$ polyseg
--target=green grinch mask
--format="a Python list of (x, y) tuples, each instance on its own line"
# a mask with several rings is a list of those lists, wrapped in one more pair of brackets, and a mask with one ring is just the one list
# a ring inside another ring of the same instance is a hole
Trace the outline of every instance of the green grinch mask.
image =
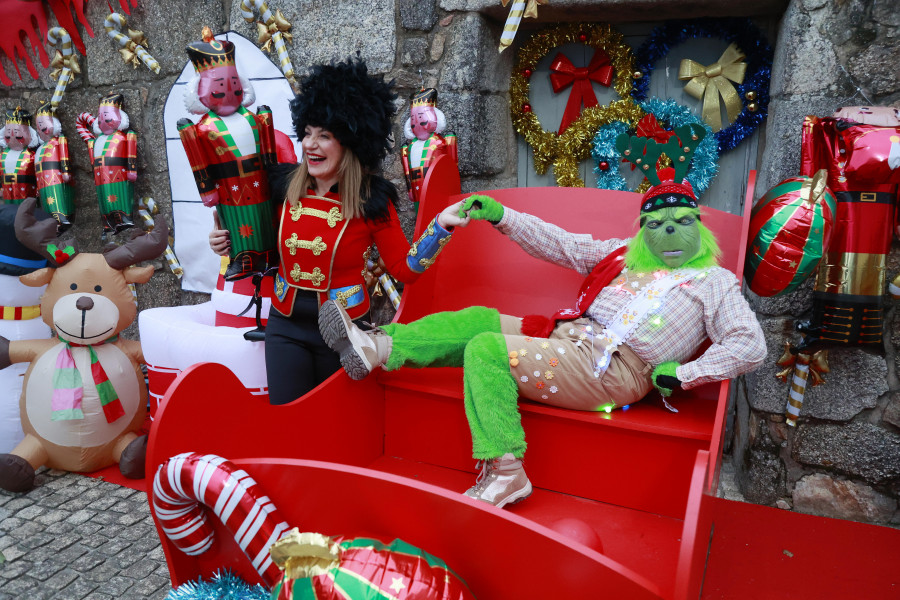
[(678, 208), (666, 208), (645, 214), (643, 218), (643, 226), (645, 242), (652, 254), (669, 268), (673, 269), (681, 267), (698, 253), (701, 246), (699, 224), (695, 211), (688, 208), (680, 207)]
[(720, 251), (711, 231), (700, 222), (698, 209), (685, 207), (670, 207), (644, 213), (641, 217), (642, 226), (637, 235), (630, 241), (626, 259), (627, 268), (641, 272), (650, 272), (661, 269), (671, 270), (682, 267), (705, 268), (716, 265)]

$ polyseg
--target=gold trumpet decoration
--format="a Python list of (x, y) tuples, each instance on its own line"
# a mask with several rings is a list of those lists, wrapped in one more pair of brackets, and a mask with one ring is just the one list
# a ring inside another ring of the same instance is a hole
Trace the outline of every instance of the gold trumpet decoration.
[(716, 132), (722, 129), (720, 110), (720, 96), (724, 103), (729, 121), (734, 121), (742, 110), (741, 99), (732, 83), (742, 84), (748, 66), (743, 61), (746, 55), (732, 42), (726, 49), (717, 61), (707, 67), (690, 59), (681, 60), (678, 78), (687, 82), (684, 89), (686, 93), (703, 101), (702, 118)]

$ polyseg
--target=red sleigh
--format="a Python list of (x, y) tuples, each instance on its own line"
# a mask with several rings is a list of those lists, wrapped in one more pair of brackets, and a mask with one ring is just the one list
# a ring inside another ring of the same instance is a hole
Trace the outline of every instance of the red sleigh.
[[(465, 580), (476, 597), (488, 600), (547, 598), (724, 598), (851, 597), (887, 597), (896, 579), (897, 531), (809, 516), (715, 498), (725, 426), (729, 381), (674, 394), (672, 402), (680, 412), (669, 412), (655, 393), (627, 410), (594, 413), (570, 411), (524, 402), (520, 406), (529, 447), (525, 461), (536, 492), (526, 501), (502, 511), (462, 496), (475, 478), (470, 436), (463, 411), (461, 369), (381, 371), (358, 383), (339, 372), (310, 393), (288, 405), (273, 406), (247, 393), (227, 368), (207, 363), (186, 369), (168, 390), (151, 432), (147, 467), (148, 479), (167, 458), (182, 452), (214, 453), (229, 459), (254, 477), (293, 527), (333, 535), (400, 538), (441, 558)], [(549, 314), (568, 301), (581, 282), (579, 274), (536, 260), (482, 223), (458, 230), (433, 267), (404, 292), (397, 319), (405, 323), (433, 312), (481, 304), (512, 314)], [(505, 205), (545, 218), (573, 232), (589, 232), (597, 237), (624, 237), (636, 231), (639, 194), (574, 188), (529, 188), (487, 191)], [(174, 586), (228, 567), (250, 582), (261, 581), (228, 532), (218, 525), (212, 549), (196, 557), (185, 555), (160, 535)], [(755, 173), (750, 175), (743, 217), (705, 208), (703, 222), (718, 235), (727, 268), (742, 274)], [(446, 205), (460, 198), (458, 173), (438, 163), (428, 172), (418, 218), (418, 230)], [(824, 568), (833, 548), (866, 548), (841, 554), (841, 577), (803, 577)]]

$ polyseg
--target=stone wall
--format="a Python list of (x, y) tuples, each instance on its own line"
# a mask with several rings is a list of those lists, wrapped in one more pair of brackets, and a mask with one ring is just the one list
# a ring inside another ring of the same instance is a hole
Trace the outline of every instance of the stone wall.
[[(900, 334), (893, 307), (887, 311), (887, 331), (883, 349), (842, 348), (830, 351), (830, 371), (823, 386), (808, 388), (797, 428), (787, 427), (783, 417), (789, 386), (774, 379), (774, 362), (781, 355), (784, 340), (799, 340), (792, 326), (811, 307), (811, 281), (799, 291), (780, 298), (750, 298), (766, 332), (770, 353), (765, 367), (748, 376), (737, 394), (733, 455), (740, 489), (747, 500), (817, 514), (900, 526), (897, 500), (900, 493), (900, 382), (897, 377), (896, 347)], [(894, 3), (864, 1), (792, 0), (781, 21), (774, 66), (766, 141), (757, 186), (762, 191), (799, 172), (801, 120), (808, 114), (827, 116), (843, 105), (900, 105), (900, 13)], [(895, 245), (889, 259), (888, 278), (898, 273), (900, 248)]]
[[(900, 325), (893, 325), (883, 353), (851, 348), (832, 352), (828, 384), (809, 390), (799, 428), (789, 429), (782, 421), (788, 386), (775, 381), (773, 364), (785, 339), (793, 336), (793, 321), (810, 308), (810, 285), (790, 296), (774, 299), (750, 298), (766, 330), (770, 353), (766, 366), (736, 385), (732, 451), (741, 492), (751, 501), (848, 518), (898, 524), (897, 500), (900, 489), (900, 384), (895, 346), (900, 339)], [(409, 110), (407, 97), (423, 83), (439, 89), (439, 107), (446, 113), (449, 127), (459, 135), (460, 167), (464, 191), (516, 186), (516, 137), (508, 112), (508, 82), (516, 48), (499, 55), (496, 49), (506, 11), (497, 0), (295, 0), (272, 2), (294, 24), (291, 56), (298, 73), (316, 62), (360, 53), (374, 71), (395, 79), (402, 99), (394, 129), (394, 140), (403, 141), (402, 124)], [(857, 104), (900, 104), (900, 15), (894, 3), (874, 0), (763, 0), (751, 4), (719, 0), (555, 0), (540, 9), (540, 21), (636, 21), (690, 16), (781, 15), (772, 83), (772, 97), (757, 188), (761, 191), (798, 172), (800, 125), (805, 114), (829, 115), (839, 106)], [(128, 21), (130, 27), (143, 30), (162, 69), (159, 75), (123, 64), (103, 30), (106, 3), (88, 2), (88, 18), (98, 37), (85, 39), (89, 55), (82, 59), (83, 75), (73, 81), (59, 112), (71, 142), (79, 194), (76, 227), (81, 243), (91, 251), (100, 247), (100, 228), (85, 148), (74, 132), (74, 118), (82, 111), (95, 112), (98, 96), (112, 90), (124, 91), (132, 125), (140, 133), (138, 194), (154, 196), (166, 216), (171, 214), (162, 123), (163, 103), (186, 60), (183, 49), (207, 24), (215, 31), (233, 29), (252, 38), (255, 30), (240, 17), (238, 0), (142, 0)], [(205, 301), (205, 294), (184, 293), (160, 260), (155, 277), (138, 291), (140, 308)], [(40, 81), (26, 79), (12, 88), (0, 88), (2, 104), (34, 107), (47, 98), (53, 85), (44, 69)], [(386, 175), (404, 190), (402, 168), (394, 155), (385, 164)], [(891, 256), (891, 274), (900, 270), (900, 250)], [(411, 206), (405, 206), (400, 219), (411, 229)]]

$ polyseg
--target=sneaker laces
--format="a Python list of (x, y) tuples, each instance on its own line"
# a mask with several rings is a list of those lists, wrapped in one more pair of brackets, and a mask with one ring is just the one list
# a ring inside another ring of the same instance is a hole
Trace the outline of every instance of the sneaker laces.
[(490, 481), (490, 475), (493, 471), (493, 461), (481, 459), (476, 464), (476, 469), (480, 469), (473, 491), (479, 494), (484, 490)]

